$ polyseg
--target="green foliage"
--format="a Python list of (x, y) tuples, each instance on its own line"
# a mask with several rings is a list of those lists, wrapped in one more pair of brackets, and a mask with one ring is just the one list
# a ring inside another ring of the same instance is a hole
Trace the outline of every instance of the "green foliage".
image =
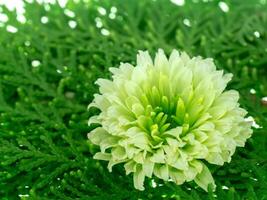
[[(56, 4), (25, 3), (25, 11), (26, 23), (21, 23), (16, 20), (16, 13), (1, 7), (2, 12), (8, 16), (8, 23), (0, 23), (0, 199), (148, 199), (228, 199), (267, 199), (267, 106), (260, 98), (267, 96), (267, 53), (267, 5), (261, 0), (237, 0), (227, 2), (230, 8), (229, 12), (222, 12), (218, 5), (218, 1), (201, 2), (197, 1), (186, 1), (185, 5), (180, 7), (166, 0), (144, 1), (136, 0), (92, 1), (69, 1), (65, 9)], [(211, 166), (217, 186), (216, 193), (205, 192), (192, 183), (187, 183), (179, 187), (171, 182), (164, 183), (156, 178), (145, 181), (146, 190), (142, 192), (133, 189), (132, 176), (126, 176), (122, 166), (115, 167), (113, 173), (109, 173), (106, 168), (107, 163), (93, 160), (92, 155), (98, 150), (87, 141), (87, 133), (95, 127), (87, 127), (87, 121), (97, 110), (87, 112), (87, 107), (98, 88), (93, 84), (97, 78), (109, 76), (108, 67), (118, 66), (120, 62), (134, 62), (138, 49), (147, 49), (154, 54), (159, 47), (169, 52), (174, 48), (187, 52), (191, 55), (197, 55), (214, 58), (218, 67), (234, 74), (234, 78), (229, 87), (239, 90), (241, 96), (240, 103), (262, 128), (255, 129), (252, 138), (248, 140), (246, 147), (236, 151), (231, 163), (217, 167)], [(5, 31), (9, 24), (19, 29), (16, 33)], [(99, 7), (106, 9), (106, 15), (100, 15)], [(190, 26), (183, 24), (185, 18), (189, 20)], [(68, 23), (77, 23), (75, 28), (71, 28)], [(76, 15), (67, 14), (66, 9), (71, 10)], [(110, 14), (110, 10), (116, 11), (113, 7), (117, 8), (117, 12)], [(250, 93), (251, 88), (256, 90), (255, 94)], [(47, 24), (40, 21), (45, 22), (44, 15), (48, 18)], [(153, 187), (156, 182), (157, 188)]]

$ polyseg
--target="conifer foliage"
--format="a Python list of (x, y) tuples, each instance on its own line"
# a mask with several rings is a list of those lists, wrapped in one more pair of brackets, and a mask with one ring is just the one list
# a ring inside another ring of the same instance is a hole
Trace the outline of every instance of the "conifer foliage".
[[(19, 22), (15, 11), (10, 11), (1, 5), (0, 14), (8, 17), (7, 22), (0, 22), (0, 199), (156, 199), (267, 199), (267, 102), (265, 96), (267, 96), (267, 32), (267, 2), (262, 0), (239, 0), (227, 2), (191, 0), (180, 6), (165, 0), (146, 0), (142, 1), (128, 0), (78, 1), (70, 0), (65, 7), (53, 3), (40, 4), (36, 1), (25, 1), (25, 23)], [(99, 149), (88, 141), (87, 133), (94, 129), (95, 125), (87, 126), (88, 118), (98, 113), (97, 109), (86, 110), (98, 89), (94, 82), (100, 77), (109, 78), (108, 67), (118, 67), (120, 62), (130, 62), (134, 64), (138, 50), (149, 50), (153, 55), (159, 47), (169, 54), (173, 48), (185, 51), (192, 56), (212, 57), (218, 67), (234, 75), (227, 88), (239, 90), (241, 106), (248, 111), (249, 120), (254, 119), (254, 132), (244, 148), (237, 150), (230, 163), (222, 166), (209, 166), (217, 186), (216, 192), (205, 192), (192, 182), (178, 186), (172, 182), (165, 181), (155, 178), (146, 179), (144, 192), (134, 189), (131, 175), (126, 176), (123, 165), (114, 166), (112, 174), (107, 171), (105, 162), (94, 160), (93, 156)], [(230, 10), (221, 9), (226, 2)]]

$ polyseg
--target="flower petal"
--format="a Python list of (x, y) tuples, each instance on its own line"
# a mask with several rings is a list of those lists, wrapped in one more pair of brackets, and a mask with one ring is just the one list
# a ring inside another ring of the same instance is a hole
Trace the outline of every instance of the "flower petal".
[(143, 182), (144, 184), (145, 175), (144, 171), (141, 166), (138, 165), (136, 171), (135, 173), (134, 171), (133, 181), (134, 179), (134, 187), (137, 189), (142, 191), (143, 190), (144, 190)]
[(208, 191), (208, 186), (210, 183), (214, 191), (216, 186), (211, 174), (208, 168), (204, 165), (203, 164), (203, 168), (201, 172), (201, 173), (198, 174), (194, 180), (198, 186), (199, 186), (205, 190), (206, 191)]

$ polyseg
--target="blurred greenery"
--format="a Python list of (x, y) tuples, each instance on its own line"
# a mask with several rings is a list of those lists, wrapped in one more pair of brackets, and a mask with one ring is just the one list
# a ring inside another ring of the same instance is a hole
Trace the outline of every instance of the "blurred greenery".
[[(0, 199), (112, 199), (117, 200), (140, 199), (205, 199), (219, 199), (223, 200), (234, 199), (267, 199), (267, 101), (262, 97), (267, 96), (267, 31), (267, 5), (265, 0), (242, 0), (224, 1), (229, 7), (229, 11), (221, 9), (223, 2), (215, 1), (186, 0), (184, 6), (179, 6), (166, 0), (96, 0), (70, 1), (63, 8), (58, 4), (40, 4), (35, 1), (25, 1), (25, 13), (26, 21), (22, 23), (18, 21), (16, 12), (1, 6), (0, 13), (8, 17), (7, 23), (0, 22)], [(191, 56), (213, 57), (219, 69), (233, 73), (234, 77), (228, 88), (238, 89), (241, 97), (240, 103), (256, 121), (253, 135), (244, 148), (237, 150), (230, 163), (223, 166), (211, 166), (217, 186), (216, 193), (206, 193), (191, 182), (178, 186), (171, 182), (164, 182), (155, 178), (145, 180), (146, 191), (142, 192), (133, 189), (132, 175), (126, 176), (122, 166), (114, 166), (114, 172), (109, 173), (106, 168), (107, 163), (91, 159), (97, 148), (88, 143), (87, 135), (94, 127), (87, 127), (87, 121), (97, 110), (87, 111), (87, 105), (91, 102), (93, 95), (99, 89), (93, 84), (98, 77), (109, 77), (108, 67), (118, 66), (120, 62), (134, 62), (138, 50), (149, 50), (153, 55), (159, 47), (170, 53), (173, 48), (188, 52)]]

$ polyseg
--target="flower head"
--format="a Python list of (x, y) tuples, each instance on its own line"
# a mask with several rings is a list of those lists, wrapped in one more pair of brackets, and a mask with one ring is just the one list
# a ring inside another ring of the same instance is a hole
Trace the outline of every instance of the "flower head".
[(216, 69), (212, 59), (203, 59), (199, 57), (190, 58), (187, 54), (173, 50), (168, 59), (161, 48), (157, 53), (153, 62), (148, 52), (140, 51), (137, 57), (137, 63), (135, 67), (127, 63), (122, 63), (119, 68), (109, 68), (113, 75), (111, 80), (99, 79), (95, 82), (100, 86), (100, 94), (95, 94), (93, 102), (89, 106), (100, 108), (100, 114), (90, 118), (89, 123), (97, 123), (101, 125), (88, 134), (90, 141), (99, 146), (101, 151), (94, 155), (95, 159), (108, 161), (108, 169), (112, 172), (112, 166), (119, 163), (124, 163), (126, 174), (133, 173), (134, 187), (142, 191), (145, 177), (150, 177), (154, 175), (163, 180), (171, 180), (178, 184), (193, 180), (201, 187), (207, 191), (208, 184), (215, 186), (211, 173), (203, 161), (221, 166), (225, 162), (229, 162), (237, 146), (244, 146), (246, 139), (250, 137), (252, 133), (249, 123), (244, 120), (247, 111), (239, 107), (238, 101), (239, 97), (238, 92), (234, 90), (224, 91), (227, 84), (231, 79), (232, 74), (224, 74)]

